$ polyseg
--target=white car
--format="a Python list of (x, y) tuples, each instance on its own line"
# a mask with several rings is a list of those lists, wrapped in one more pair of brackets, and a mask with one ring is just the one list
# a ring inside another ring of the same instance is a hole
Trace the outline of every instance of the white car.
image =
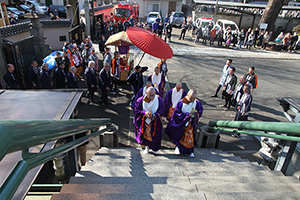
[(161, 17), (159, 12), (149, 12), (149, 14), (147, 16), (147, 22), (151, 28), (152, 26), (152, 25), (158, 17), (161, 21)]
[(201, 24), (202, 29), (203, 28), (209, 25), (209, 24), (211, 21), (214, 28), (215, 24), (213, 20), (211, 19), (213, 18), (205, 17), (200, 17), (202, 18), (198, 18), (196, 21), (196, 25), (198, 29), (199, 28)]
[(225, 40), (226, 36), (226, 28), (229, 27), (230, 27), (232, 33), (235, 33), (236, 28), (238, 31), (239, 32), (240, 31), (239, 28), (235, 22), (233, 21), (222, 19), (221, 19), (216, 22), (216, 26), (217, 30), (219, 30), (221, 26), (223, 29), (223, 37)]
[(25, 0), (25, 4), (31, 7), (33, 5), (34, 5), (37, 13), (47, 15), (49, 14), (49, 8), (46, 6), (38, 2), (30, 0), (31, 1)]

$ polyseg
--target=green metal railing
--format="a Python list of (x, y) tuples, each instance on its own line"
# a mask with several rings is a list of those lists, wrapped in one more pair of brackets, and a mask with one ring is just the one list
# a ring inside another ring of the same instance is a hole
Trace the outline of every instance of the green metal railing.
[[(239, 121), (210, 121), (208, 127), (208, 131), (218, 130), (228, 132), (245, 134), (259, 136), (264, 137), (275, 138), (283, 140), (293, 141), (296, 142), (300, 142), (300, 137), (295, 136), (271, 134), (258, 132), (241, 130), (235, 130), (238, 129), (243, 129), (259, 131), (270, 132), (282, 133), (294, 135), (300, 135), (300, 123), (296, 123), (272, 122), (259, 122)], [(226, 127), (227, 128), (222, 128), (222, 127)], [(228, 128), (232, 128), (233, 129), (228, 129)]]
[[(6, 154), (17, 151), (22, 150), (22, 156), (23, 160), (19, 161), (17, 165), (1, 187), (0, 190), (0, 199), (2, 200), (11, 199), (24, 178), (28, 171), (69, 151), (92, 139), (94, 137), (108, 130), (111, 126), (111, 119), (72, 119), (70, 120), (44, 120), (22, 121), (0, 121), (0, 161)], [(94, 129), (105, 125), (106, 128), (91, 134), (42, 153), (37, 154), (29, 153), (29, 148), (41, 144), (76, 134)]]

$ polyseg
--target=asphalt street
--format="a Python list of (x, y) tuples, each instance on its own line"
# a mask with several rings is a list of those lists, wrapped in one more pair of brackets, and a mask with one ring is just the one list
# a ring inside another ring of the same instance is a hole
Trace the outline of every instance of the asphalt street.
[[(258, 77), (258, 88), (253, 93), (253, 99), (252, 110), (249, 119), (251, 121), (258, 121), (287, 122), (280, 106), (277, 102), (277, 98), (286, 97), (300, 98), (300, 92), (298, 75), (299, 73), (299, 61), (300, 57), (298, 53), (293, 53), (267, 51), (268, 57), (257, 56), (265, 51), (254, 49), (250, 51), (244, 49), (240, 50), (227, 49), (218, 47), (209, 47), (202, 45), (194, 45), (192, 36), (187, 35), (186, 40), (177, 40), (178, 35), (180, 30), (175, 28), (173, 39), (175, 42), (170, 44), (174, 52), (174, 56), (167, 61), (169, 71), (167, 78), (171, 89), (178, 82), (182, 82), (185, 90), (193, 88), (197, 90), (198, 94), (197, 98), (202, 102), (204, 108), (204, 112), (201, 118), (199, 126), (206, 124), (211, 120), (232, 120), (231, 115), (235, 114), (234, 110), (229, 111), (225, 111), (218, 106), (225, 102), (220, 98), (211, 98), (219, 82), (220, 75), (227, 58), (233, 58), (233, 65), (236, 69), (236, 74), (238, 78), (246, 73), (249, 67), (253, 65), (256, 69), (255, 72)], [(102, 117), (110, 117), (119, 127), (119, 146), (132, 146), (137, 147), (133, 133), (132, 116), (132, 111), (128, 105), (130, 97), (130, 87), (125, 83), (122, 84), (123, 91), (118, 94), (109, 97), (112, 101), (112, 105), (102, 106), (88, 102), (86, 98), (82, 98), (82, 102), (79, 108), (79, 118)], [(260, 158), (258, 152), (260, 145), (252, 136), (242, 135), (241, 139), (232, 138), (229, 133), (221, 133), (219, 149), (227, 151), (248, 159), (254, 161), (260, 162)], [(152, 73), (159, 61), (158, 59), (146, 54), (141, 63), (142, 66), (146, 66), (150, 69), (143, 75), (147, 76)], [(164, 134), (162, 144), (163, 148), (175, 148), (169, 140)], [(131, 49), (134, 54), (133, 58), (137, 64), (141, 56), (142, 52), (136, 48)], [(222, 55), (218, 54), (219, 51), (223, 51)], [(97, 93), (97, 99), (101, 95)], [(240, 52), (233, 55), (233, 52)]]

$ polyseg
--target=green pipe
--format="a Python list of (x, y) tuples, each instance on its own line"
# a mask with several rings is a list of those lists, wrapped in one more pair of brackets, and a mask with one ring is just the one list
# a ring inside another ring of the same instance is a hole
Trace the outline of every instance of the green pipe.
[(300, 124), (298, 123), (293, 123), (287, 122), (289, 123), (283, 122), (258, 122), (240, 121), (210, 121), (208, 126), (214, 127), (212, 126), (221, 127), (225, 127), (243, 129), (255, 130), (271, 132), (277, 132), (282, 133), (295, 134), (300, 135)]
[(34, 154), (30, 157), (27, 159), (20, 161), (6, 180), (0, 189), (0, 199), (3, 200), (8, 200), (12, 198), (15, 192), (25, 177), (28, 171), (56, 157), (73, 149), (90, 140), (94, 137), (108, 130), (111, 127), (108, 127), (104, 129), (91, 134), (73, 141), (67, 143), (63, 145), (47, 151), (39, 154)]
[(272, 134), (263, 133), (247, 131), (238, 130), (222, 128), (213, 127), (209, 127), (215, 130), (218, 130), (228, 132), (244, 134), (253, 135), (263, 137), (274, 138), (283, 140), (287, 140), (291, 141), (300, 142), (300, 137), (291, 136), (287, 136)]
[(83, 132), (97, 128), (103, 125), (111, 125), (111, 120), (107, 118), (102, 119), (81, 119), (59, 120), (42, 120), (20, 121), (0, 121), (0, 162), (6, 154), (17, 151), (30, 148), (30, 147), (49, 142), (58, 139), (73, 135), (77, 133)]

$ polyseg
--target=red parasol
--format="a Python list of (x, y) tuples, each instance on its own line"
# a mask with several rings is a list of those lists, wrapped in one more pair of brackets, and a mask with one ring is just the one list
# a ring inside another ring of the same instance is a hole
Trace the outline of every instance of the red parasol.
[[(146, 53), (158, 58), (167, 59), (171, 58), (173, 56), (173, 52), (169, 45), (163, 40), (154, 33), (151, 32), (145, 29), (138, 27), (131, 27), (126, 30), (128, 37), (133, 44), (140, 49)], [(140, 60), (139, 64), (142, 61)], [(141, 59), (142, 59), (144, 55), (143, 55)]]

